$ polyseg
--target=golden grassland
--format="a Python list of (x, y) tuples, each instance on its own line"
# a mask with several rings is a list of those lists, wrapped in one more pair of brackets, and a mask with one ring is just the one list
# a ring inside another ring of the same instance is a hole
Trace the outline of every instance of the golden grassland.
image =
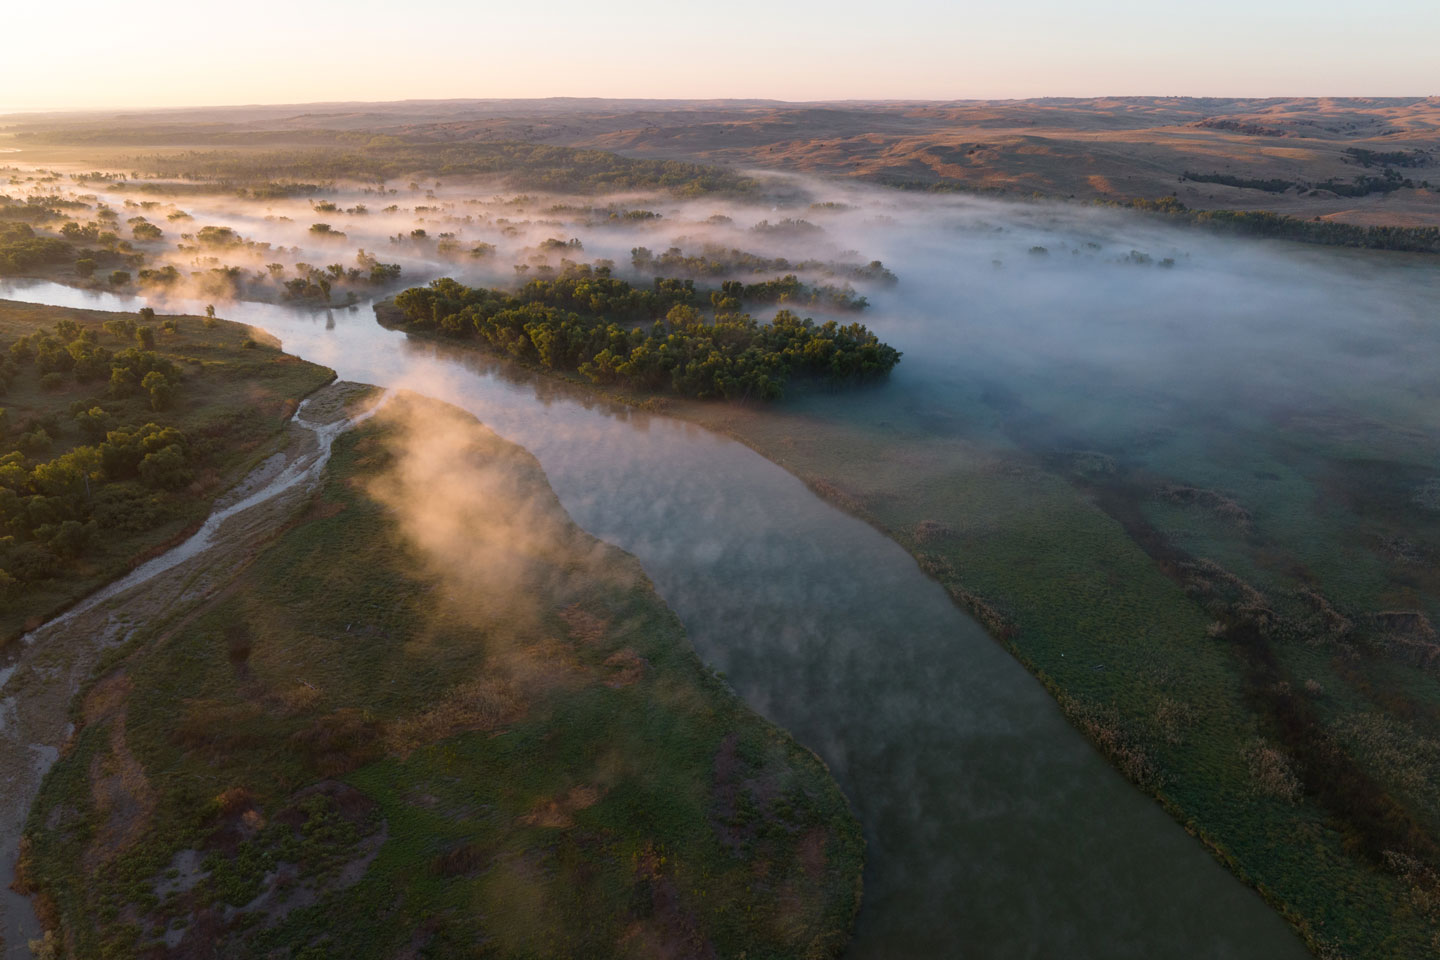
[[(12, 162), (124, 166), (140, 155), (221, 148), (242, 153), (268, 149), (358, 149), (370, 133), (428, 146), (512, 142), (598, 149), (638, 158), (673, 159), (851, 177), (903, 187), (1102, 200), (1155, 199), (1172, 195), (1194, 209), (1270, 210), (1293, 217), (1330, 219), (1363, 226), (1434, 226), (1440, 223), (1440, 98), (1294, 98), (1252, 99), (1130, 97), (996, 101), (786, 104), (658, 102), (569, 109), (537, 102), (447, 107), (443, 117), (421, 105), (372, 105), (372, 110), (343, 117), (284, 116), (274, 111), (200, 110), (179, 116), (139, 115), (123, 119), (16, 118), (0, 139), (22, 148)], [(1420, 166), (1399, 169), (1416, 187), (1356, 197), (1296, 188), (1279, 192), (1182, 180), (1185, 171), (1312, 184), (1381, 174), (1386, 164), (1363, 165), (1348, 149), (1384, 154), (1419, 150), (1429, 156)], [(28, 130), (57, 133), (49, 139), (16, 139)]]

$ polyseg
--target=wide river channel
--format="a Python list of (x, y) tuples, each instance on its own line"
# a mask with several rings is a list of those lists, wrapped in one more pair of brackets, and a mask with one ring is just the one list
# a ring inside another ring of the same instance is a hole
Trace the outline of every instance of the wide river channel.
[[(681, 421), (606, 405), (579, 391), (478, 355), (408, 338), (378, 326), (368, 305), (330, 312), (255, 303), (225, 305), (220, 315), (270, 332), (290, 353), (335, 369), (342, 379), (415, 390), (465, 409), (538, 457), (568, 513), (586, 530), (634, 554), (685, 625), (701, 659), (725, 675), (741, 697), (824, 758), (855, 807), (868, 843), (863, 903), (850, 958), (1283, 958), (1309, 955), (1287, 924), (1155, 804), (1124, 780), (1063, 717), (1044, 689), (927, 577), (897, 544), (812, 494), (800, 481), (744, 446)], [(134, 313), (147, 300), (32, 281), (0, 282), (0, 299)], [(161, 313), (203, 313), (204, 303), (152, 303)]]

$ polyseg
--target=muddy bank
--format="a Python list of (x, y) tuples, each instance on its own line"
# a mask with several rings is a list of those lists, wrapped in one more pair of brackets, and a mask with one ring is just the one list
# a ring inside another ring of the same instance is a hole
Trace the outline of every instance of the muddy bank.
[(216, 594), (307, 498), (328, 459), (334, 438), (375, 410), (373, 387), (340, 381), (323, 388), (300, 406), (287, 428), (282, 448), (218, 500), (210, 517), (192, 537), (100, 590), (7, 648), (0, 666), (0, 868), (5, 887), (0, 893), (0, 931), (5, 959), (30, 957), (27, 941), (41, 932), (30, 899), (9, 889), (25, 820), (42, 779), (73, 729), (69, 719), (70, 702), (108, 650), (123, 644), (140, 630), (173, 628), (201, 603)]

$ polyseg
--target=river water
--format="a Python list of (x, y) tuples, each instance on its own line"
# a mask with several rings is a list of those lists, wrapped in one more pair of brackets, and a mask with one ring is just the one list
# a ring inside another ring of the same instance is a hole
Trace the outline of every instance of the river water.
[[(1050, 696), (889, 539), (818, 498), (794, 477), (744, 446), (686, 423), (599, 402), (585, 393), (472, 353), (416, 340), (378, 326), (368, 305), (334, 312), (237, 302), (220, 313), (277, 335), (288, 352), (335, 369), (342, 379), (413, 390), (459, 406), (538, 457), (565, 508), (581, 527), (637, 556), (707, 664), (723, 672), (740, 696), (821, 756), (836, 775), (864, 826), (868, 846), (864, 902), (849, 956), (857, 959), (933, 957), (1022, 958), (1282, 958), (1308, 955), (1287, 924), (1154, 804), (1131, 786), (1064, 720)], [(149, 303), (162, 312), (203, 313), (203, 303), (153, 301), (35, 281), (0, 282), (0, 298), (130, 313)]]

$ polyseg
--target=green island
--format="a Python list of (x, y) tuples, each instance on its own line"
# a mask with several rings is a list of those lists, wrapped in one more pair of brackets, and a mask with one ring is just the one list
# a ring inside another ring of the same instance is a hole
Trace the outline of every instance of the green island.
[(0, 552), (0, 636), (11, 639), (189, 534), (208, 514), (210, 502), (274, 449), (278, 435), (300, 400), (333, 377), (330, 371), (282, 353), (271, 340), (243, 325), (211, 318), (116, 314), (0, 302)]
[(608, 268), (570, 263), (552, 280), (530, 280), (516, 294), (497, 289), (467, 287), (447, 277), (398, 294), (382, 316), (405, 329), (479, 341), (494, 352), (561, 372), (577, 371), (594, 382), (702, 398), (777, 400), (792, 376), (842, 384), (885, 377), (901, 357), (858, 322), (843, 326), (832, 320), (819, 324), (782, 309), (768, 324), (736, 311), (747, 294), (768, 299), (766, 286), (728, 283), (709, 297), (717, 313), (711, 320), (699, 309), (700, 297), (692, 282), (657, 277), (649, 291), (609, 275)]

